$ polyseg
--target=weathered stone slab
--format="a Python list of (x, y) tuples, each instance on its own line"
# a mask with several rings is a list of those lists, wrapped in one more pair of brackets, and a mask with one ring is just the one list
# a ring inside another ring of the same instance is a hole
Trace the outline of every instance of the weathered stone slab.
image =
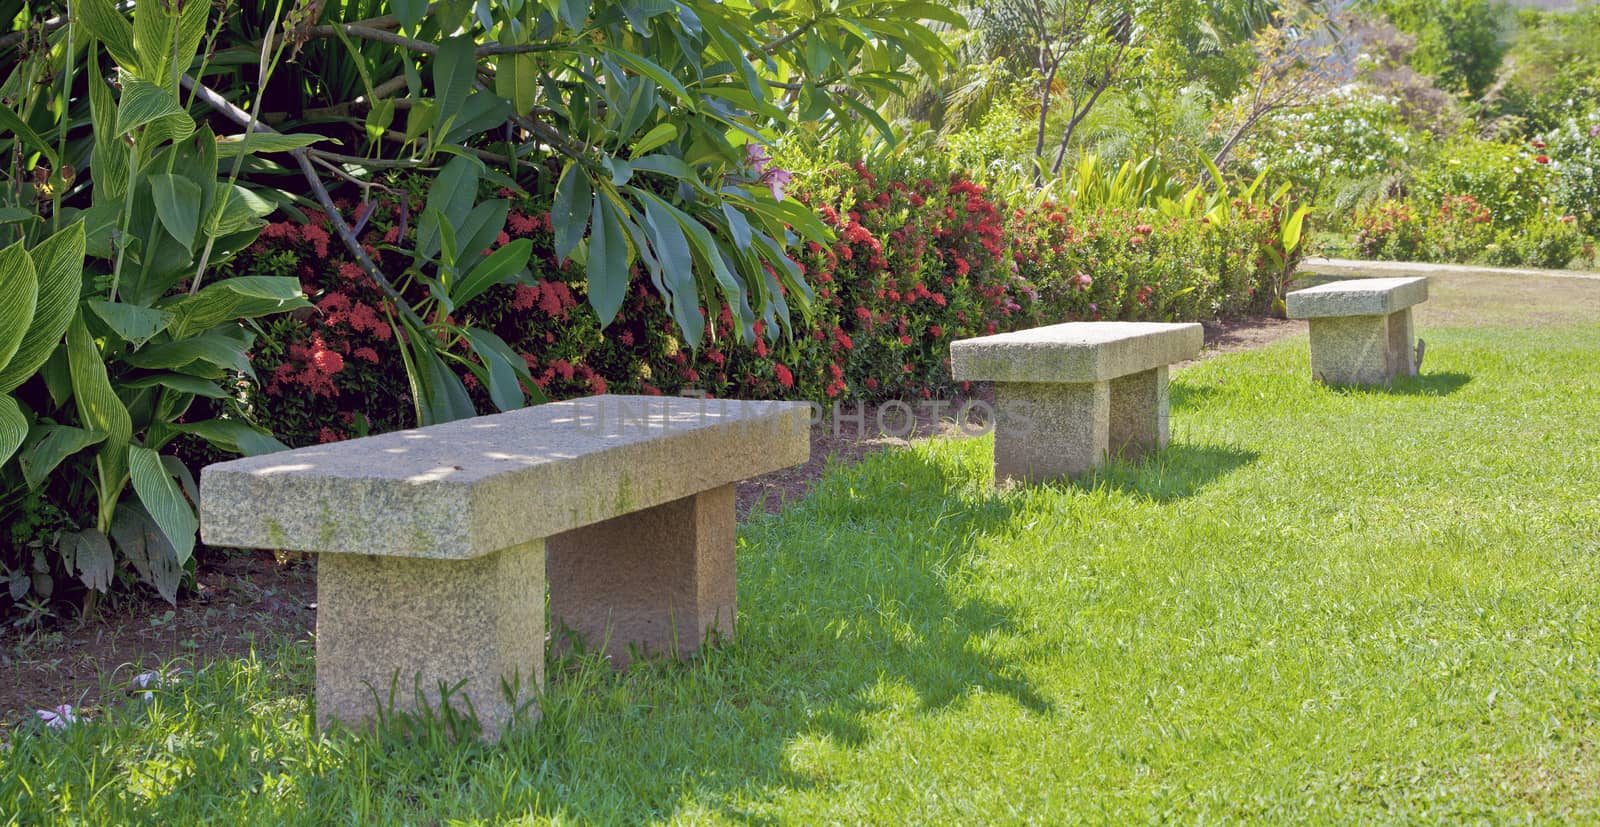
[(953, 342), (951, 348), (952, 375), (960, 381), (1039, 383), (1078, 383), (1103, 381), (1180, 362), (1195, 356), (1203, 345), (1203, 327), (1198, 324), (1139, 323), (1135, 322), (1072, 322)]
[(1307, 318), (1388, 315), (1426, 301), (1428, 296), (1427, 281), (1425, 277), (1355, 279), (1329, 283), (1289, 293), (1286, 297), (1286, 311), (1289, 318)]
[(224, 462), (204, 468), (201, 481), (202, 538), (210, 545), (467, 560), (804, 462), (809, 456), (809, 409), (803, 403), (689, 399), (673, 397), (598, 396), (337, 443)]
[(1070, 478), (1092, 471), (1112, 455), (1135, 461), (1166, 446), (1168, 439), (1168, 365), (1194, 357), (1203, 345), (1203, 328), (1198, 324), (1094, 322), (1062, 324), (952, 343), (952, 372), (958, 380), (995, 382), (995, 480), (1043, 481)]

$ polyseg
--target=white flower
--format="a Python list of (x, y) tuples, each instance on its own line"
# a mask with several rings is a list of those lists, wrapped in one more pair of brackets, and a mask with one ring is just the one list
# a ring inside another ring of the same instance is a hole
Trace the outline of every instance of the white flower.
[(153, 699), (153, 692), (148, 690), (159, 687), (164, 683), (164, 677), (159, 671), (149, 670), (138, 674), (132, 681), (134, 686), (146, 691), (142, 691), (142, 700), (148, 703)]
[(46, 727), (57, 730), (65, 730), (68, 726), (80, 722), (79, 718), (70, 704), (63, 704), (48, 710), (41, 709), (36, 711), (36, 715), (43, 721)]

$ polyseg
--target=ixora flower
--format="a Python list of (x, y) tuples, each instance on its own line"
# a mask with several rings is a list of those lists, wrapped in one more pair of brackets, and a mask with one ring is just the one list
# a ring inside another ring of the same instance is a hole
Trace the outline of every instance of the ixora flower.
[(72, 704), (62, 704), (48, 710), (43, 709), (37, 710), (35, 714), (44, 724), (48, 728), (56, 730), (65, 730), (71, 725), (79, 723), (82, 719), (77, 715)]

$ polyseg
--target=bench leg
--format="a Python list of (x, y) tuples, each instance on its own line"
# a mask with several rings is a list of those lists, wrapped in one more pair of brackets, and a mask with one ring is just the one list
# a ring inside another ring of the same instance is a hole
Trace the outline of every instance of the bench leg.
[(1411, 308), (1408, 307), (1389, 315), (1387, 319), (1389, 338), (1390, 376), (1417, 376), (1417, 363), (1415, 351), (1416, 339)]
[(1093, 470), (1104, 462), (1109, 445), (1111, 388), (1108, 382), (1062, 384), (1030, 383), (1000, 383), (996, 385), (995, 474), (997, 484), (1006, 480), (1045, 481), (1075, 477)]
[(1398, 359), (1392, 353), (1391, 319), (1392, 315), (1314, 318), (1310, 320), (1310, 340), (1312, 373), (1315, 380), (1332, 386), (1389, 386), (1394, 376), (1394, 367)]
[(550, 613), (558, 644), (562, 642), (561, 629), (575, 633), (591, 651), (605, 642), (605, 652), (618, 669), (629, 664), (633, 650), (643, 653), (688, 655), (696, 651), (712, 630), (725, 640), (733, 637), (736, 596), (735, 573), (735, 488), (732, 484), (557, 535), (549, 539), (548, 579)]
[(317, 558), (316, 707), (320, 726), (336, 720), (357, 726), (374, 719), (379, 708), (389, 710), (392, 686), (394, 710), (416, 711), (416, 689), (421, 688), (429, 707), (438, 707), (441, 683), (454, 688), (450, 705), (457, 711), (475, 710), (487, 738), (496, 739), (513, 714), (513, 706), (502, 689), (502, 682), (519, 687), (518, 705), (536, 698), (543, 679), (545, 630), (542, 601), (530, 601), (527, 596), (544, 594), (544, 541), (536, 541), (471, 560), (441, 560), (346, 554), (322, 554)]
[(1168, 367), (1161, 367), (1117, 378), (1110, 382), (1109, 448), (1111, 453), (1129, 461), (1136, 461), (1165, 447), (1169, 438), (1169, 422)]

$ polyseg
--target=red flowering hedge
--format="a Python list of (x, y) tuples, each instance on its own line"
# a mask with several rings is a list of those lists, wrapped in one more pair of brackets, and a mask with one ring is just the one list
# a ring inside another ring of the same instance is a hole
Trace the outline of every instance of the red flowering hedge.
[(1385, 201), (1356, 216), (1355, 251), (1364, 258), (1451, 263), (1456, 262), (1512, 266), (1592, 268), (1596, 262), (1595, 239), (1585, 236), (1576, 216), (1543, 207), (1521, 220), (1506, 219), (1469, 194), (1444, 195), (1435, 205), (1418, 199)]
[[(833, 245), (812, 244), (795, 254), (816, 294), (809, 318), (797, 320), (792, 338), (758, 324), (759, 340), (738, 344), (726, 308), (697, 350), (678, 340), (672, 319), (643, 276), (636, 279), (620, 314), (604, 331), (585, 300), (582, 269), (554, 259), (548, 194), (518, 200), (500, 242), (529, 237), (536, 251), (524, 281), (495, 288), (457, 311), (455, 319), (491, 329), (523, 356), (541, 392), (555, 399), (603, 392), (674, 393), (694, 387), (714, 396), (835, 400), (931, 397), (949, 391), (948, 344), (955, 339), (1067, 320), (1208, 318), (1263, 307), (1271, 302), (1264, 245), (1275, 243), (1277, 216), (1238, 204), (1242, 217), (1219, 229), (1193, 219), (1156, 218), (1153, 211), (1076, 214), (1049, 204), (1023, 210), (959, 175), (913, 178), (903, 170), (883, 175), (858, 164), (817, 173), (794, 188), (838, 233)], [(312, 213), (309, 223), (276, 222), (234, 266), (244, 273), (299, 276), (316, 308), (269, 321), (252, 357), (259, 379), (249, 390), (262, 422), (291, 445), (335, 440), (414, 425), (409, 390), (389, 310), (377, 288), (329, 239), (323, 217)], [(396, 269), (404, 262), (384, 250), (400, 233), (395, 205), (379, 202), (362, 233), (372, 255)], [(482, 410), (492, 410), (484, 390), (463, 373)]]

